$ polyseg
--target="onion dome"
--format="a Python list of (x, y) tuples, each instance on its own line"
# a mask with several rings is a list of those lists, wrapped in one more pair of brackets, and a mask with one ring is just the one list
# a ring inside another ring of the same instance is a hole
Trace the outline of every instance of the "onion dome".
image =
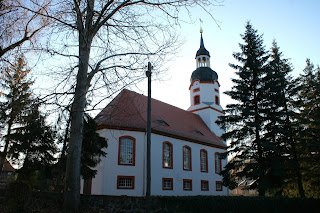
[(218, 74), (213, 70), (209, 67), (199, 67), (192, 73), (190, 81), (191, 83), (195, 80), (199, 80), (201, 82), (216, 82), (214, 81), (218, 80)]

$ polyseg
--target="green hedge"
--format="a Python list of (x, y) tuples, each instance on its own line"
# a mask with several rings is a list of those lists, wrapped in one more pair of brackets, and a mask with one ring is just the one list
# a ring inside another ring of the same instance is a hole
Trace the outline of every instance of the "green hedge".
[(290, 212), (301, 212), (305, 213), (310, 212), (315, 212), (315, 209), (319, 209), (320, 203), (320, 199), (310, 199), (288, 198), (282, 198), (278, 197), (274, 198), (270, 197), (253, 197), (215, 196), (195, 196), (193, 197), (160, 197), (163, 205), (163, 209), (167, 212), (216, 212), (220, 213), (224, 212), (235, 213), (264, 213), (277, 212), (281, 213)]

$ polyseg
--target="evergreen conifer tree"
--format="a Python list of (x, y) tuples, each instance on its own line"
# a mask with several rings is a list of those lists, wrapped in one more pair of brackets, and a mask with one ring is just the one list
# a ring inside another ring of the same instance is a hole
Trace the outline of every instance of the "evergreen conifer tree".
[(82, 145), (81, 162), (81, 175), (85, 180), (88, 179), (95, 177), (97, 170), (93, 169), (101, 162), (101, 157), (105, 157), (107, 153), (103, 150), (108, 147), (107, 146), (107, 141), (104, 137), (98, 136), (100, 135), (96, 132), (97, 128), (97, 125), (93, 118), (87, 114), (85, 114), (84, 127), (84, 137)]
[(42, 114), (39, 110), (40, 105), (38, 101), (34, 100), (28, 111), (28, 114), (22, 117), (23, 125), (20, 126), (14, 129), (15, 133), (11, 137), (14, 142), (10, 148), (10, 157), (13, 159), (17, 159), (23, 155), (23, 164), (22, 168), (18, 170), (19, 175), (18, 176), (19, 179), (29, 181), (29, 177), (30, 177), (36, 172), (42, 170), (46, 167), (50, 167), (56, 160), (55, 154), (57, 153), (58, 149), (55, 141), (56, 137), (56, 133), (51, 126), (46, 123), (46, 116)]
[(265, 72), (268, 55), (263, 45), (263, 39), (252, 26), (248, 21), (246, 26), (246, 30), (242, 38), (245, 44), (240, 44), (241, 52), (233, 54), (234, 58), (240, 63), (239, 65), (233, 64), (229, 65), (237, 71), (238, 79), (231, 79), (234, 83), (232, 90), (225, 93), (238, 103), (226, 105), (227, 116), (221, 117), (221, 123), (227, 132), (222, 136), (224, 140), (231, 140), (231, 143), (225, 156), (229, 154), (233, 157), (222, 172), (224, 184), (232, 188), (236, 187), (239, 181), (244, 178), (254, 180), (256, 184), (253, 186), (258, 189), (259, 195), (264, 196), (266, 191), (266, 172), (267, 160), (265, 154), (267, 150), (261, 136), (263, 131), (262, 127), (264, 121), (262, 116), (263, 105), (262, 107), (264, 89), (262, 83), (262, 78)]
[(4, 140), (1, 141), (2, 145), (4, 148), (0, 153), (0, 173), (2, 170), (4, 161), (7, 156), (12, 141), (11, 136), (13, 132), (13, 128), (19, 125), (23, 122), (22, 118), (27, 112), (32, 103), (31, 96), (32, 93), (30, 87), (34, 83), (27, 77), (31, 69), (28, 69), (23, 56), (16, 57), (15, 63), (9, 65), (1, 69), (2, 76), (1, 81), (2, 93), (0, 103), (0, 119), (3, 125), (1, 128), (1, 131), (4, 136)]
[(318, 66), (315, 68), (314, 64), (308, 58), (306, 61), (306, 66), (303, 73), (296, 79), (295, 83), (297, 86), (298, 91), (298, 95), (297, 108), (299, 109), (299, 113), (297, 117), (302, 129), (301, 130), (298, 138), (300, 142), (300, 150), (302, 153), (302, 165), (304, 173), (304, 184), (307, 189), (306, 192), (308, 197), (320, 197), (320, 127), (320, 67)]
[(283, 58), (283, 54), (274, 40), (271, 49), (270, 59), (263, 82), (265, 90), (264, 97), (264, 117), (265, 121), (263, 139), (269, 147), (268, 160), (268, 172), (267, 176), (269, 189), (276, 189), (276, 193), (283, 194), (283, 188), (288, 181), (294, 179), (298, 186), (301, 197), (304, 197), (304, 191), (302, 185), (301, 169), (299, 163), (297, 148), (297, 141), (295, 140), (298, 129), (294, 117), (295, 113), (292, 104), (292, 98), (295, 94), (291, 84), (291, 78), (289, 74), (292, 70), (291, 65), (288, 60)]

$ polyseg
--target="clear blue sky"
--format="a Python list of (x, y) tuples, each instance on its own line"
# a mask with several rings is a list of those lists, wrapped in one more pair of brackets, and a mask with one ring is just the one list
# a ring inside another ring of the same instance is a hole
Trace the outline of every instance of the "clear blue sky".
[[(212, 13), (215, 19), (219, 21), (220, 29), (211, 18), (200, 9), (192, 9), (192, 18), (197, 21), (200, 17), (203, 21), (204, 39), (205, 46), (211, 55), (211, 68), (218, 73), (221, 86), (221, 92), (231, 90), (232, 85), (231, 78), (236, 77), (233, 69), (228, 66), (229, 63), (238, 63), (232, 56), (232, 53), (240, 51), (238, 44), (243, 42), (240, 36), (245, 30), (245, 25), (248, 20), (250, 21), (259, 34), (263, 34), (265, 49), (270, 49), (272, 41), (275, 38), (285, 58), (289, 58), (294, 68), (293, 75), (298, 76), (304, 68), (306, 58), (310, 58), (314, 64), (320, 64), (320, 1), (314, 0), (225, 0), (221, 6), (213, 8)], [(192, 24), (183, 24), (179, 30), (181, 34), (185, 39), (185, 43), (178, 54), (176, 59), (172, 61), (166, 77), (161, 82), (153, 81), (153, 98), (187, 110), (189, 106), (189, 79), (196, 66), (195, 61), (195, 54), (200, 45), (199, 20)], [(221, 99), (222, 107), (231, 102), (230, 98), (222, 94)], [(147, 90), (140, 87), (142, 93), (147, 94)]]

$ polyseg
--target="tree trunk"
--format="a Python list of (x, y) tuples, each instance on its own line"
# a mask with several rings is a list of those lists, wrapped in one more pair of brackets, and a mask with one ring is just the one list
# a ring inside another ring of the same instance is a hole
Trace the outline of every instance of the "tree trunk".
[[(288, 137), (290, 145), (291, 145), (291, 149), (293, 157), (294, 171), (297, 177), (297, 181), (299, 193), (300, 197), (304, 198), (305, 196), (302, 179), (301, 168), (299, 162), (298, 155), (296, 147), (295, 140), (292, 136), (293, 131), (291, 127), (290, 120), (289, 115), (288, 117), (289, 112), (288, 108), (287, 99), (283, 90), (282, 93), (282, 94), (284, 98), (286, 101), (284, 104), (284, 106), (286, 114), (286, 123), (288, 130), (287, 132), (289, 132), (289, 137)], [(284, 84), (282, 80), (281, 85), (282, 83), (282, 88), (284, 88), (283, 84)]]
[(258, 157), (258, 159), (257, 159), (259, 174), (258, 172), (259, 177), (259, 181), (258, 190), (259, 196), (265, 196), (265, 191), (266, 193), (265, 186), (265, 171), (263, 159), (263, 152), (262, 145), (260, 137), (260, 128), (261, 122), (259, 116), (258, 99), (257, 84), (256, 82), (258, 81), (257, 76), (257, 71), (254, 71), (253, 76), (253, 89), (254, 95), (253, 99), (254, 103), (254, 110), (255, 116), (254, 114), (255, 130), (255, 137), (257, 145)]
[(301, 170), (299, 163), (297, 151), (293, 140), (292, 148), (293, 152), (293, 160), (295, 172), (297, 177), (297, 181), (299, 192), (300, 197), (303, 198), (305, 197), (305, 194), (303, 186)]
[(80, 201), (80, 174), (81, 152), (83, 137), (83, 125), (84, 127), (83, 119), (86, 102), (86, 94), (88, 89), (87, 78), (89, 60), (91, 43), (90, 39), (84, 39), (84, 36), (79, 32), (79, 68), (77, 76), (77, 82), (75, 90), (75, 94), (71, 110), (71, 127), (69, 145), (67, 157), (66, 176), (65, 190), (64, 209), (63, 209), (65, 213), (74, 213), (79, 211)]

